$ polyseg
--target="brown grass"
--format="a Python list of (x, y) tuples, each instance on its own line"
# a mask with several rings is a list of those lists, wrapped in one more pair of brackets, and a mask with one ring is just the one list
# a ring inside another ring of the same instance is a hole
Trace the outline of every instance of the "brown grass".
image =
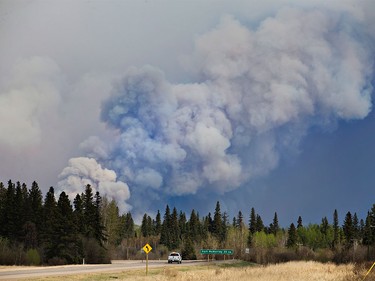
[[(256, 266), (235, 268), (231, 267), (227, 268), (220, 267), (216, 265), (196, 267), (183, 267), (179, 266), (173, 267), (167, 267), (160, 269), (153, 269), (149, 271), (149, 275), (145, 277), (145, 271), (133, 270), (120, 273), (92, 274), (69, 276), (69, 280), (82, 281), (90, 280), (107, 281), (114, 281), (112, 280), (125, 281), (133, 280), (138, 281), (149, 281), (153, 280), (158, 281), (170, 280), (177, 281), (225, 281), (229, 280), (242, 281), (358, 281), (363, 279), (365, 269), (357, 270), (353, 264), (346, 265), (324, 264), (316, 262), (290, 262), (286, 263), (266, 266)], [(66, 281), (66, 277), (48, 277), (39, 279), (33, 279), (31, 280), (56, 281)], [(374, 275), (370, 274), (366, 280), (374, 280)]]

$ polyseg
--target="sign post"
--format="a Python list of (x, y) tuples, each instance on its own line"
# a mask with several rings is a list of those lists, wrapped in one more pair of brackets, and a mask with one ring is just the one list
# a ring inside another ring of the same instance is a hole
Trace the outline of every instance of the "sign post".
[(152, 248), (147, 242), (142, 249), (143, 249), (143, 250), (146, 254), (146, 275), (148, 275), (148, 254), (152, 249)]

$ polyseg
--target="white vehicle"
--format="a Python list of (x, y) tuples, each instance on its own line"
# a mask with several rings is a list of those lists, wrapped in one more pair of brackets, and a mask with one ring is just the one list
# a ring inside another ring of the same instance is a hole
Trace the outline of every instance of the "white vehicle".
[(180, 264), (181, 264), (182, 260), (182, 256), (177, 252), (173, 252), (169, 254), (168, 259), (168, 263), (171, 263), (176, 262)]

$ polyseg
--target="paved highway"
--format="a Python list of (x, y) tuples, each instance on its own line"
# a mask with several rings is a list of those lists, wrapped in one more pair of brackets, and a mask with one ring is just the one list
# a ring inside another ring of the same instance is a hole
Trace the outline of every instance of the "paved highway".
[[(33, 278), (51, 276), (63, 276), (75, 274), (81, 274), (97, 272), (120, 272), (126, 270), (132, 269), (145, 268), (147, 262), (139, 260), (132, 261), (118, 260), (114, 260), (111, 264), (89, 265), (70, 265), (62, 266), (40, 267), (6, 267), (0, 268), (0, 280), (24, 280), (28, 278)], [(166, 266), (170, 266), (166, 260), (159, 261), (149, 260), (149, 268), (152, 268)], [(201, 265), (207, 262), (205, 261), (183, 261), (182, 265), (187, 266)]]

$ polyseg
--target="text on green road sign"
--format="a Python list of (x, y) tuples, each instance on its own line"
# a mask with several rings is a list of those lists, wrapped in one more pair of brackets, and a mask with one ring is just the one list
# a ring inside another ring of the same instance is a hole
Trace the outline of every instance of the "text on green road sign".
[(233, 250), (231, 249), (201, 249), (200, 252), (202, 254), (216, 254), (220, 255), (218, 254), (225, 255), (233, 255)]

